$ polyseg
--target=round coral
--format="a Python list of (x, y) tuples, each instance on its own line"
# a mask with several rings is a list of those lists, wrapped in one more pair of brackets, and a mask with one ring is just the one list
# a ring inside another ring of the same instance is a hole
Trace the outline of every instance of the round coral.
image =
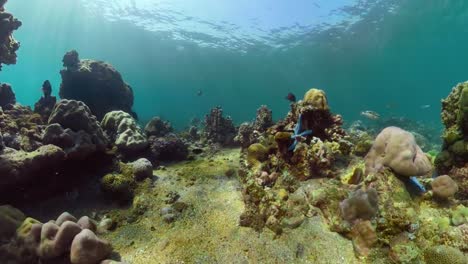
[(409, 177), (414, 176), (422, 176), (431, 172), (432, 168), (432, 164), (429, 159), (417, 144), (414, 136), (409, 132), (397, 127), (387, 127), (377, 137), (370, 151), (366, 157), (366, 174), (378, 172), (385, 166), (391, 168), (396, 173), (400, 175)]
[(312, 106), (317, 109), (324, 110), (328, 110), (329, 108), (327, 98), (325, 92), (322, 90), (317, 89), (313, 88), (314, 89), (311, 89), (305, 94), (304, 99), (304, 103)]
[(446, 175), (443, 175), (436, 178), (435, 178), (431, 185), (432, 187), (433, 192), (436, 197), (442, 199), (447, 199), (454, 196), (454, 195), (458, 190), (458, 186), (456, 182), (452, 180), (450, 176)]

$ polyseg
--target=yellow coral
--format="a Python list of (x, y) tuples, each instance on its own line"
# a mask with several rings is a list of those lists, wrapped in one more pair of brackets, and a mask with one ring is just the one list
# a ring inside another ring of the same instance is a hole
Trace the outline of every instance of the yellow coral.
[(247, 151), (247, 162), (249, 166), (258, 166), (263, 161), (265, 161), (268, 155), (268, 149), (264, 146), (261, 144), (257, 143), (250, 145)]
[(305, 94), (304, 99), (304, 103), (312, 106), (317, 109), (324, 110), (328, 110), (329, 108), (327, 98), (325, 92), (322, 90), (312, 88)]

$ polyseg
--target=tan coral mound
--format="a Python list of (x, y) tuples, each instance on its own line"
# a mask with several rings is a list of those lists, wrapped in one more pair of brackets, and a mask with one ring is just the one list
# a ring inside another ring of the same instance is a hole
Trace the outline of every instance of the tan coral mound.
[(403, 176), (420, 176), (428, 174), (432, 169), (432, 163), (417, 144), (415, 138), (411, 133), (397, 127), (387, 127), (377, 137), (370, 151), (366, 157), (366, 174), (379, 172), (384, 167), (389, 167), (396, 173)]

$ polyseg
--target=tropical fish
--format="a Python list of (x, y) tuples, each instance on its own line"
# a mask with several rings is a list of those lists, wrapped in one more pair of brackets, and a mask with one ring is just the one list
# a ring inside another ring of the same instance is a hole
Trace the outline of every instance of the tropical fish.
[(364, 111), (363, 110), (360, 114), (365, 117), (372, 120), (376, 120), (380, 118), (380, 114), (379, 114), (376, 112), (368, 110)]
[(296, 96), (292, 93), (290, 91), (290, 94), (289, 92), (285, 98), (286, 99), (291, 102), (296, 102)]
[(420, 108), (423, 109), (427, 109), (431, 107), (431, 105), (421, 105)]

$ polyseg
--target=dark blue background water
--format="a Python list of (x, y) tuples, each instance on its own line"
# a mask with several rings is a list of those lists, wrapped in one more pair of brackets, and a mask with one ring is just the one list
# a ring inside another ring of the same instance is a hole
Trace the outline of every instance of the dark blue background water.
[[(307, 27), (295, 26), (300, 32), (284, 36), (273, 45), (260, 41), (232, 38), (227, 41), (204, 34), (185, 32), (186, 39), (176, 38), (169, 31), (153, 32), (129, 20), (112, 21), (97, 10), (92, 10), (77, 0), (10, 0), (6, 8), (23, 21), (23, 25), (14, 35), (21, 43), (17, 65), (5, 66), (0, 75), (0, 81), (12, 83), (20, 103), (31, 105), (40, 97), (40, 86), (45, 79), (51, 80), (56, 93), (60, 82), (61, 58), (69, 49), (78, 49), (81, 58), (91, 58), (108, 61), (116, 67), (135, 91), (135, 109), (143, 121), (155, 115), (169, 119), (179, 127), (183, 127), (192, 117), (201, 116), (214, 106), (219, 105), (238, 122), (252, 119), (258, 106), (265, 104), (272, 108), (277, 118), (283, 116), (289, 108), (284, 96), (290, 91), (301, 97), (307, 89), (314, 87), (326, 90), (333, 111), (342, 114), (348, 122), (358, 118), (361, 110), (375, 110), (384, 116), (403, 116), (413, 119), (439, 124), (440, 98), (447, 96), (454, 84), (468, 79), (468, 50), (466, 46), (468, 38), (468, 3), (462, 0), (442, 1), (409, 0), (405, 1), (356, 1), (361, 4), (340, 10), (342, 16), (360, 15), (361, 21), (351, 25)], [(308, 5), (302, 9), (284, 10), (284, 16), (295, 17), (294, 10), (303, 10), (299, 17), (307, 17)], [(134, 15), (150, 17), (155, 14), (140, 12)], [(204, 91), (202, 96), (196, 96), (198, 90)], [(200, 45), (200, 39), (211, 45)], [(106, 6), (105, 0), (96, 2)], [(277, 37), (272, 30), (271, 38)], [(315, 15), (311, 8), (310, 17)], [(217, 42), (224, 45), (212, 45)], [(431, 105), (423, 109), (422, 105)]]

